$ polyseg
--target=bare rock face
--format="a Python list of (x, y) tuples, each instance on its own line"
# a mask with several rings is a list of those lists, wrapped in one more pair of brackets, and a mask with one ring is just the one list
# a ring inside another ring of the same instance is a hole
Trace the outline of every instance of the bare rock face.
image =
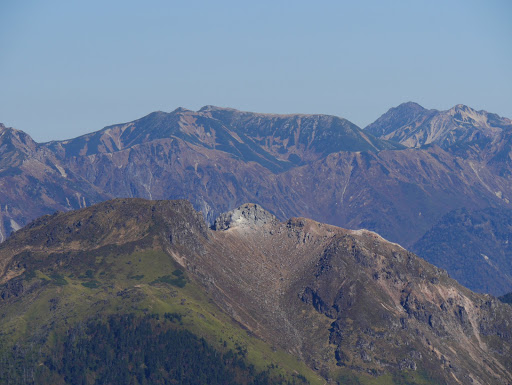
[(247, 203), (233, 210), (222, 214), (216, 219), (212, 229), (217, 230), (227, 230), (234, 227), (255, 227), (278, 222), (277, 218), (257, 204)]

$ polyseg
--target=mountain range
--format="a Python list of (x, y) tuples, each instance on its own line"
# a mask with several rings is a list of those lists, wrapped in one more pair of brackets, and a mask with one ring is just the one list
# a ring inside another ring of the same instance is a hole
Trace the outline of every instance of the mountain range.
[[(214, 384), (509, 384), (512, 380), (512, 307), (487, 294), (477, 294), (455, 282), (447, 273), (369, 230), (348, 230), (300, 217), (282, 221), (257, 204), (246, 204), (220, 215), (209, 229), (202, 216), (188, 201), (151, 201), (140, 199), (116, 199), (78, 210), (43, 216), (10, 236), (0, 247), (0, 378), (10, 383), (123, 383), (123, 378), (140, 383), (200, 383), (200, 378)], [(157, 359), (163, 348), (170, 353), (166, 361)], [(180, 339), (186, 343), (166, 343)]]
[(188, 199), (211, 225), (217, 216), (246, 202), (259, 203), (281, 220), (294, 216), (307, 217), (333, 225), (354, 229), (366, 228), (408, 248), (448, 271), (450, 275), (473, 290), (499, 295), (512, 291), (512, 262), (508, 246), (508, 227), (511, 220), (511, 120), (459, 105), (447, 111), (428, 110), (414, 103), (406, 103), (390, 110), (363, 130), (343, 118), (323, 115), (281, 115), (244, 112), (228, 108), (206, 106), (196, 112), (180, 108), (170, 113), (155, 112), (135, 121), (116, 125), (70, 140), (37, 144), (24, 132), (0, 125), (0, 241), (40, 215), (80, 208), (115, 197), (139, 197), (149, 199)]

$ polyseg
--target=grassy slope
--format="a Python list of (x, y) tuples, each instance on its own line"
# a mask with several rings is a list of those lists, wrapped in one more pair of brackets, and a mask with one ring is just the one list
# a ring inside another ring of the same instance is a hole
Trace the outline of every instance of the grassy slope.
[(58, 334), (66, 331), (69, 327), (94, 315), (101, 314), (105, 316), (115, 313), (157, 314), (178, 313), (182, 315), (182, 327), (206, 339), (211, 345), (220, 350), (235, 349), (246, 349), (248, 360), (259, 370), (263, 370), (272, 365), (276, 366), (274, 373), (286, 374), (297, 373), (307, 378), (311, 384), (323, 384), (323, 380), (304, 364), (291, 355), (279, 350), (274, 349), (236, 324), (215, 305), (195, 282), (186, 276), (187, 284), (183, 287), (178, 287), (172, 284), (154, 282), (159, 278), (166, 276), (176, 277), (172, 273), (180, 268), (168, 255), (159, 250), (148, 250), (130, 254), (99, 256), (95, 258), (95, 265), (84, 271), (78, 271), (71, 268), (66, 268), (59, 271), (37, 271), (24, 274), (31, 284), (40, 283), (44, 285), (18, 300), (5, 303), (0, 312), (0, 329), (4, 347), (23, 341), (44, 342), (50, 347)]
[[(151, 314), (178, 313), (182, 315), (182, 327), (207, 340), (211, 345), (220, 350), (241, 349), (246, 350), (248, 359), (258, 370), (264, 370), (271, 366), (275, 367), (273, 373), (287, 375), (294, 373), (302, 375), (312, 384), (325, 384), (323, 379), (295, 357), (281, 350), (272, 347), (249, 333), (233, 321), (217, 307), (198, 284), (186, 276), (187, 283), (183, 288), (167, 283), (154, 283), (159, 278), (173, 274), (179, 267), (167, 254), (159, 250), (148, 250), (131, 254), (113, 255), (95, 258), (95, 266), (83, 271), (63, 270), (58, 273), (39, 270), (33, 273), (25, 274), (31, 283), (42, 282), (44, 286), (34, 291), (20, 301), (12, 302), (3, 307), (0, 316), (0, 328), (3, 332), (3, 347), (22, 341), (43, 341), (50, 347), (60, 335), (77, 322), (82, 321), (93, 315), (101, 314), (106, 318), (108, 314), (121, 313)], [(340, 368), (330, 375), (342, 384), (363, 384), (367, 385), (388, 384), (431, 384), (418, 372), (402, 372), (399, 377), (389, 374), (377, 377)], [(96, 283), (97, 287), (85, 287), (90, 282)]]
[[(13, 236), (2, 250), (4, 257), (17, 253), (11, 269), (15, 272), (23, 266), (30, 270), (23, 272), (25, 292), (19, 297), (12, 297), (0, 303), (0, 346), (8, 347), (17, 342), (33, 342), (35, 346), (42, 344), (51, 345), (63, 333), (78, 322), (101, 315), (106, 319), (108, 315), (116, 313), (161, 314), (168, 312), (181, 314), (183, 327), (204, 338), (217, 350), (246, 350), (249, 361), (262, 371), (272, 364), (278, 365), (277, 373), (301, 373), (313, 384), (326, 383), (315, 372), (291, 355), (276, 349), (250, 334), (215, 305), (204, 289), (188, 277), (188, 283), (182, 288), (171, 283), (179, 277), (173, 274), (179, 267), (172, 257), (162, 251), (158, 241), (163, 234), (176, 242), (179, 249), (179, 242), (198, 242), (187, 231), (200, 232), (200, 221), (192, 222), (190, 209), (180, 203), (156, 203), (156, 215), (148, 202), (119, 200), (71, 213), (42, 218)], [(326, 352), (321, 359), (320, 372), (327, 377), (339, 379), (341, 383), (358, 383), (372, 385), (376, 383), (427, 383), (419, 373), (402, 373), (377, 377), (336, 367), (334, 359), (334, 345), (329, 345), (328, 329), (323, 327), (311, 332), (319, 336), (311, 341), (327, 344), (319, 349)], [(316, 326), (330, 321), (311, 307), (304, 305), (312, 314), (311, 324)], [(192, 229), (180, 226), (182, 222), (192, 223)], [(328, 373), (321, 370), (323, 365), (328, 366)], [(30, 249), (23, 251), (24, 245), (30, 245)], [(173, 222), (168, 226), (163, 220)]]

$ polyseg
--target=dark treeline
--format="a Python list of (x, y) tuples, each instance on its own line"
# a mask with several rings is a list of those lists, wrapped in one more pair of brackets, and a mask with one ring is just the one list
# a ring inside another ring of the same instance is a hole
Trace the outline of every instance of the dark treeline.
[(40, 347), (23, 347), (19, 344), (0, 355), (0, 384), (31, 384), (116, 385), (170, 384), (193, 385), (202, 384), (221, 385), (287, 385), (308, 383), (302, 376), (294, 376), (286, 379), (272, 374), (270, 369), (258, 372), (253, 366), (247, 363), (246, 352), (243, 348), (221, 352), (215, 349), (204, 340), (187, 331), (175, 328), (180, 321), (180, 316), (176, 314), (167, 314), (162, 318), (157, 315), (138, 317), (131, 315), (120, 315), (112, 316), (105, 321), (97, 320), (76, 326), (60, 337), (49, 351), (42, 353)]

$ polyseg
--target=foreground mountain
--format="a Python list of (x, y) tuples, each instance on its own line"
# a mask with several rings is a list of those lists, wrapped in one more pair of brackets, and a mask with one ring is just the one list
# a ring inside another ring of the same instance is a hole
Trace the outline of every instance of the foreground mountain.
[[(402, 248), (367, 230), (350, 231), (299, 217), (282, 222), (259, 206), (248, 204), (219, 217), (211, 230), (187, 201), (148, 201), (133, 199), (118, 199), (73, 212), (43, 217), (16, 233), (0, 246), (1, 313), (0, 324), (4, 349), (17, 342), (14, 352), (32, 347), (32, 362), (21, 361), (19, 370), (43, 374), (57, 383), (66, 381), (66, 362), (60, 359), (64, 352), (86, 354), (95, 364), (85, 365), (83, 369), (91, 381), (102, 379), (103, 367), (91, 343), (93, 335), (101, 335), (104, 327), (115, 329), (126, 320), (107, 315), (133, 313), (133, 334), (143, 333), (138, 326), (173, 334), (173, 330), (187, 330), (202, 337), (217, 351), (232, 349), (242, 352), (239, 358), (270, 378), (313, 383), (445, 383), (506, 384), (512, 382), (512, 307), (490, 296), (476, 294), (461, 286), (443, 271), (429, 264)], [(226, 373), (235, 379), (240, 366), (231, 367), (227, 360)], [(173, 376), (173, 367), (166, 366), (165, 373), (168, 382)], [(77, 325), (85, 323), (90, 326), (82, 333)], [(130, 337), (121, 334), (123, 341), (131, 341)], [(148, 362), (147, 376), (153, 375)], [(110, 357), (118, 357), (114, 348)]]
[(1, 288), (0, 293), (0, 383), (32, 383), (41, 384), (92, 383), (156, 383), (283, 384), (322, 383), (314, 372), (285, 351), (265, 344), (242, 328), (217, 306), (190, 272), (186, 271), (172, 255), (179, 252), (198, 252), (203, 248), (200, 242), (209, 232), (201, 216), (186, 202), (150, 202), (139, 200), (117, 200), (79, 211), (43, 217), (18, 232), (0, 247)]
[[(140, 197), (150, 199), (188, 199), (211, 224), (218, 215), (248, 201), (261, 204), (282, 220), (292, 216), (303, 216), (338, 226), (370, 229), (397, 243), (413, 249), (433, 226), (441, 225), (444, 216), (455, 210), (511, 209), (512, 183), (507, 146), (494, 141), (493, 157), (462, 157), (454, 153), (451, 147), (443, 148), (434, 143), (420, 149), (406, 148), (401, 144), (381, 139), (341, 118), (323, 115), (280, 115), (243, 112), (231, 109), (207, 106), (197, 111), (178, 109), (170, 113), (156, 112), (133, 122), (111, 126), (97, 132), (65, 141), (36, 144), (27, 135), (11, 129), (4, 129), (26, 139), (8, 141), (6, 135), (0, 137), (3, 165), (0, 171), (0, 233), (3, 238), (38, 215), (82, 207), (114, 197)], [(498, 276), (498, 272), (480, 276), (463, 272), (458, 276), (470, 287), (500, 295), (512, 290), (512, 284)], [(400, 116), (407, 124), (423, 114), (423, 109), (416, 105)], [(490, 257), (499, 271), (512, 271), (511, 259)], [(385, 132), (398, 124), (388, 116)], [(503, 128), (500, 135), (505, 137), (509, 131)], [(463, 257), (463, 250), (456, 250)]]

